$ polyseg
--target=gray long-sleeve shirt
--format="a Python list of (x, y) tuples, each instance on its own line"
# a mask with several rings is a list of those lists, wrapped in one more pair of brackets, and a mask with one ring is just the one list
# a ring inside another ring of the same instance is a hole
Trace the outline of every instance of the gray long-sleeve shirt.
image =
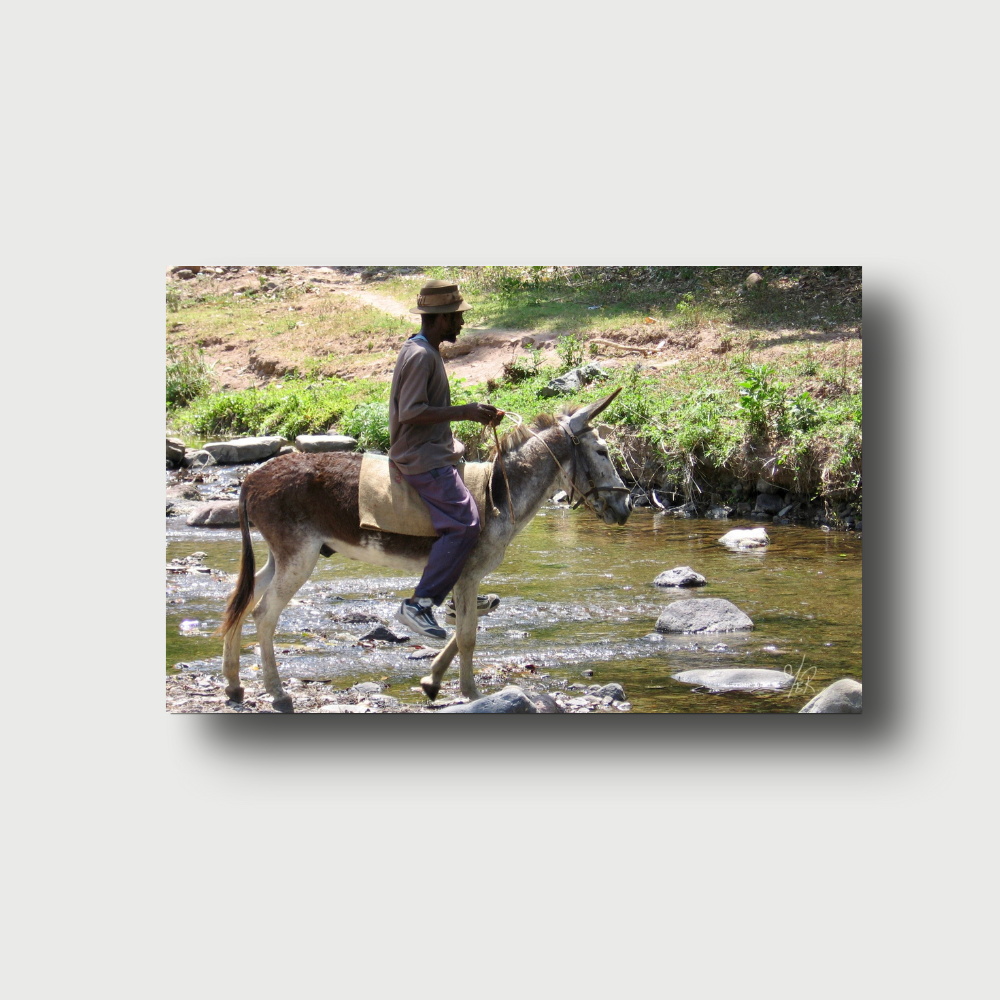
[(405, 342), (399, 353), (391, 384), (389, 424), (391, 445), (389, 457), (404, 475), (417, 475), (445, 466), (458, 464), (464, 452), (464, 446), (454, 438), (449, 422), (417, 426), (404, 422), (429, 407), (446, 407), (451, 405), (449, 384), (443, 361), (439, 353), (422, 337), (412, 337)]

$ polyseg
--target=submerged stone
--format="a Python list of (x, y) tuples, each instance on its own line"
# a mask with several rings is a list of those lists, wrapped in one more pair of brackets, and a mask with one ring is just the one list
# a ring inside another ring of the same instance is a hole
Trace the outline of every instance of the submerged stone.
[(792, 675), (780, 670), (757, 668), (706, 668), (683, 671), (671, 676), (676, 680), (682, 683), (706, 688), (715, 693), (734, 691), (783, 690), (795, 683)]
[(662, 611), (656, 623), (656, 630), (664, 632), (693, 633), (705, 632), (710, 633), (745, 630), (754, 628), (752, 620), (732, 602), (719, 598), (698, 598), (673, 602)]
[(706, 585), (706, 578), (688, 566), (680, 566), (659, 574), (653, 582), (656, 586), (665, 587), (689, 587)]
[(862, 714), (862, 683), (850, 678), (843, 678), (826, 687), (816, 695), (801, 709), (799, 714)]
[(749, 548), (766, 546), (770, 540), (764, 527), (749, 529), (733, 529), (717, 540), (722, 544), (732, 548)]

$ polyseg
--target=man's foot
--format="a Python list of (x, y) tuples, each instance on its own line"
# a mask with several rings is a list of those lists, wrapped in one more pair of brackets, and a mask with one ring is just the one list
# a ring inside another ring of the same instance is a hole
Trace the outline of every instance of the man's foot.
[(395, 619), (411, 630), (421, 635), (434, 639), (445, 640), (447, 633), (437, 622), (433, 613), (433, 602), (428, 598), (420, 598), (418, 604), (412, 604), (407, 600), (403, 601), (396, 615)]
[[(477, 616), (481, 617), (490, 613), (497, 608), (500, 602), (499, 596), (495, 594), (488, 594), (477, 596)], [(456, 620), (456, 614), (454, 601), (450, 598), (445, 605), (445, 618), (448, 623), (453, 624)]]

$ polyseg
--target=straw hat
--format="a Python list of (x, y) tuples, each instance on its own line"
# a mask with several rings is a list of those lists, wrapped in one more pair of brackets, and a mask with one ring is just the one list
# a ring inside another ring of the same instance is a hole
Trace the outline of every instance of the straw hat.
[(456, 282), (444, 280), (431, 280), (420, 291), (417, 302), (417, 307), (410, 310), (411, 313), (424, 314), (434, 314), (464, 311), (472, 307), (464, 301)]

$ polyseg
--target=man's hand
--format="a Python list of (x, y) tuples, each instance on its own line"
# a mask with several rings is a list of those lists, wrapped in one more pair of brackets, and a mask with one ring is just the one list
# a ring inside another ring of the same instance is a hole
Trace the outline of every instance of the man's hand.
[(479, 422), (488, 427), (499, 425), (504, 415), (504, 411), (485, 403), (469, 403), (462, 408), (464, 412), (462, 419)]

